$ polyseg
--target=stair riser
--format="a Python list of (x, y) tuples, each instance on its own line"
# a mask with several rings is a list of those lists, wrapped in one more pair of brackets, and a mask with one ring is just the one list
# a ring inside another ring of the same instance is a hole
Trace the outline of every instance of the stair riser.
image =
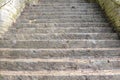
[[(87, 16), (85, 13), (39, 13), (35, 15), (35, 13), (33, 14), (28, 13), (28, 14), (26, 12), (26, 15), (23, 14), (21, 17), (38, 17), (36, 16), (41, 17), (52, 17), (50, 16), (55, 17), (62, 17), (60, 18), (69, 17), (79, 17), (83, 18), (90, 17), (99, 18), (102, 17), (100, 18), (105, 18), (105, 16), (101, 14), (97, 14), (97, 15), (91, 13), (90, 15), (89, 12)], [(27, 14), (28, 16), (26, 16)]]
[(101, 9), (97, 6), (87, 5), (88, 6), (80, 5), (75, 6), (73, 5), (67, 5), (69, 6), (65, 5), (57, 5), (59, 6), (55, 5), (39, 5), (41, 6), (28, 7), (25, 8), (28, 9), (48, 9), (49, 8), (53, 9), (56, 8), (54, 9), (60, 8), (58, 9), (62, 8), (60, 9), (64, 8), (68, 9), (66, 8), (70, 9), (69, 8), (73, 9), (77, 9), (77, 8), (81, 9), (85, 8), (83, 9), (95, 9), (99, 10)]
[(29, 33), (27, 34), (36, 33), (41, 33), (39, 34), (46, 33), (102, 33), (100, 32), (105, 33), (111, 33), (112, 31), (112, 29), (110, 28), (100, 28), (102, 27), (96, 28), (91, 28), (93, 27), (89, 28), (76, 28), (72, 27), (74, 28), (70, 27), (72, 28), (54, 28), (56, 29), (52, 28), (53, 29), (47, 28), (48, 29), (42, 28), (25, 28), (19, 29), (11, 28), (9, 32), (6, 33), (9, 34), (10, 33), (15, 34), (13, 33), (17, 34), (15, 33), (21, 34), (22, 33), (24, 34)]
[(72, 17), (71, 19), (65, 19), (67, 20), (63, 19), (41, 19), (27, 20), (17, 20), (18, 23), (55, 23), (53, 22), (60, 23), (79, 23), (82, 22), (80, 23), (91, 22), (107, 22), (106, 19), (89, 19), (91, 18), (85, 19), (78, 19), (74, 20), (74, 18), (72, 21)]
[(82, 3), (86, 2), (87, 4), (87, 1), (83, 0), (40, 0), (40, 3), (45, 2), (54, 2), (52, 3), (56, 2), (60, 3), (58, 2), (64, 2), (62, 3), (67, 2), (68, 3), (73, 2), (77, 2), (81, 3), (84, 2)]
[[(55, 4), (53, 3), (57, 4), (68, 3), (72, 3), (72, 4), (77, 2), (73, 1), (40, 1), (41, 4)], [(86, 3), (86, 1), (76, 1), (79, 3)]]
[(30, 20), (35, 19), (95, 19), (99, 18), (101, 20), (106, 20), (104, 16), (98, 15), (88, 15), (90, 16), (86, 15), (74, 15), (76, 16), (72, 15), (48, 15), (50, 16), (46, 15), (35, 15), (31, 16), (23, 16), (19, 18), (21, 19), (25, 18), (23, 19), (32, 19)]
[(109, 24), (104, 22), (104, 23), (97, 22), (93, 22), (79, 23), (57, 23), (53, 22), (55, 23), (36, 23), (38, 24), (32, 23), (33, 24), (29, 23), (18, 23), (13, 25), (14, 27), (19, 28), (27, 28), (25, 27), (30, 28), (54, 28), (52, 29), (57, 28), (68, 28), (75, 27), (73, 28), (87, 27), (110, 27), (110, 25)]
[[(25, 10), (24, 12), (60, 12), (58, 11), (63, 12), (90, 12), (88, 13), (92, 12), (95, 12), (97, 10), (91, 9), (86, 10), (82, 9), (42, 9), (36, 10), (38, 9), (31, 10), (27, 9), (29, 10)], [(98, 12), (100, 11), (102, 10), (98, 10)]]
[(108, 63), (108, 62), (107, 60), (103, 61), (105, 60), (101, 60), (99, 61), (87, 62), (81, 63), (65, 62), (26, 62), (28, 61), (24, 62), (13, 62), (1, 61), (0, 64), (0, 68), (1, 70), (5, 70), (5, 71), (7, 70), (12, 71), (10, 70), (15, 71), (24, 71), (22, 70), (27, 71), (35, 71), (46, 70), (50, 71), (48, 70), (58, 70), (56, 71), (61, 70), (65, 70), (63, 71), (69, 70), (73, 70), (86, 69), (101, 70), (108, 70), (115, 69), (119, 69), (120, 63), (120, 61), (112, 61)]
[(26, 7), (33, 7), (45, 5), (45, 6), (48, 5), (63, 6), (68, 6), (72, 5), (77, 6), (93, 6), (98, 7), (99, 5), (95, 3), (86, 3), (88, 2), (82, 3), (75, 2), (73, 3), (69, 3), (63, 2), (65, 3), (57, 3), (51, 4), (49, 3), (39, 4), (28, 6)]
[(14, 34), (16, 35), (12, 34), (10, 35), (8, 34), (7, 33), (3, 39), (6, 40), (62, 40), (66, 39), (69, 40), (84, 39), (89, 40), (87, 39), (98, 40), (114, 40), (118, 39), (118, 38), (117, 34), (105, 33), (101, 34), (103, 33), (92, 34), (94, 33), (89, 34), (91, 33), (81, 34), (51, 34), (51, 32), (48, 34)]
[(26, 50), (22, 49), (24, 50), (0, 50), (0, 58), (3, 59), (1, 58), (14, 59), (18, 59), (22, 58), (23, 59), (38, 58), (45, 59), (54, 58), (58, 59), (56, 58), (66, 58), (64, 57), (69, 58), (83, 59), (87, 59), (100, 58), (106, 58), (106, 57), (108, 58), (119, 57), (120, 53), (119, 54), (120, 50), (119, 49), (115, 49), (109, 50), (111, 49), (101, 50), (88, 50), (90, 49), (83, 50), (79, 50), (81, 49), (77, 50), (72, 49), (68, 50), (67, 49), (65, 50), (59, 50), (55, 49), (51, 50)]
[(102, 41), (96, 40), (98, 41), (94, 40), (84, 40), (86, 41), (82, 40), (84, 41), (78, 40), (74, 41), (76, 40), (71, 41), (69, 40), (64, 41), (66, 40), (62, 41), (58, 40), (52, 41), (15, 41), (17, 40), (10, 41), (6, 41), (2, 40), (4, 41), (0, 41), (0, 46), (1, 44), (0, 48), (4, 48), (2, 47), (7, 48), (36, 48), (34, 49), (44, 48), (48, 49), (49, 48), (53, 48), (55, 49), (60, 48), (64, 49), (62, 48), (118, 48), (120, 45), (118, 39), (117, 41), (115, 40), (110, 40), (110, 41), (108, 40), (104, 41), (103, 39)]
[(104, 15), (100, 13), (102, 12), (35, 12), (37, 13), (32, 12), (28, 13), (29, 12), (22, 12), (21, 14), (23, 15), (21, 17), (25, 15), (27, 18), (28, 14), (29, 16), (42, 15), (47, 15), (45, 16), (49, 15), (51, 16), (54, 15), (64, 15), (62, 16), (66, 15), (65, 16), (69, 15), (67, 16), (72, 15), (84, 15), (82, 16), (87, 15)]
[(71, 6), (73, 5), (69, 6), (62, 6), (50, 5), (46, 5), (44, 6), (40, 6), (30, 7), (26, 7), (26, 9), (36, 10), (35, 9), (37, 10), (42, 9), (84, 9), (82, 8), (87, 9), (93, 9), (102, 10), (98, 7), (92, 6), (87, 5), (89, 6), (73, 6), (75, 5)]

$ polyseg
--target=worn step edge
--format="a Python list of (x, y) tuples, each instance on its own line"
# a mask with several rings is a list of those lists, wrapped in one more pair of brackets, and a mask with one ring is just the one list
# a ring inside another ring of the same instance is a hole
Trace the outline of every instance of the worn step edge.
[(80, 70), (74, 71), (76, 70), (73, 70), (69, 71), (2, 71), (1, 70), (0, 75), (4, 76), (2, 75), (6, 76), (4, 75), (9, 76), (81, 76), (85, 75), (89, 76), (87, 75), (92, 76), (90, 75), (95, 76), (104, 76), (111, 75), (115, 76), (116, 75), (120, 75), (120, 70), (95, 70), (97, 71), (93, 70)]
[(38, 58), (24, 59), (8, 59), (6, 58), (0, 59), (0, 61), (7, 62), (68, 62), (81, 63), (86, 63), (100, 61), (111, 61), (109, 62), (114, 61), (120, 61), (120, 58), (118, 58), (114, 57), (116, 58), (103, 58), (89, 59), (80, 59), (66, 58), (61, 58), (57, 59), (59, 58), (55, 59), (42, 59)]
[(34, 50), (40, 51), (38, 50), (47, 50), (51, 51), (60, 50), (66, 51), (67, 50), (67, 51), (72, 50), (85, 50), (83, 51), (90, 50), (101, 50), (99, 51), (106, 50), (120, 50), (120, 48), (66, 48), (66, 49), (62, 48), (54, 49), (55, 48), (51, 49), (53, 48), (48, 49), (42, 48), (38, 49), (30, 48), (29, 49), (25, 48), (0, 48), (0, 51), (7, 51), (5, 50), (10, 51), (14, 51), (12, 50), (19, 51), (23, 51), (21, 50), (25, 51)]

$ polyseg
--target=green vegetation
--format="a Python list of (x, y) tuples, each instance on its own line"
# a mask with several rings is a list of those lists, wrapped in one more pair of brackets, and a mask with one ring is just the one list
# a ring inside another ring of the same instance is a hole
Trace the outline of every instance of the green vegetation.
[(0, 74), (0, 80), (3, 80), (3, 78)]
[(88, 0), (91, 2), (95, 2), (99, 3), (101, 7), (105, 12), (108, 17), (115, 27), (115, 28), (120, 34), (120, 0)]

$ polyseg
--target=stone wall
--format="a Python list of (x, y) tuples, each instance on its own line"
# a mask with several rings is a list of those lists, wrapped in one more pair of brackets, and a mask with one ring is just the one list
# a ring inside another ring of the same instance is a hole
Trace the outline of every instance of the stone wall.
[(23, 11), (24, 7), (25, 7), (26, 3), (28, 4), (32, 3), (30, 4), (34, 4), (39, 0), (0, 0), (0, 35), (7, 31), (10, 26), (11, 26), (13, 22), (15, 22), (17, 17), (20, 15), (21, 11)]
[(109, 19), (111, 21), (115, 28), (114, 29), (118, 32), (120, 33), (120, 0), (88, 0), (91, 2), (95, 2), (99, 3), (101, 7), (105, 12)]
[(0, 34), (1, 34), (8, 30), (8, 27), (11, 26), (14, 21), (15, 23), (16, 18), (20, 15), (20, 13), (23, 9), (25, 6), (25, 0), (1, 0), (0, 3), (1, 3), (0, 6)]

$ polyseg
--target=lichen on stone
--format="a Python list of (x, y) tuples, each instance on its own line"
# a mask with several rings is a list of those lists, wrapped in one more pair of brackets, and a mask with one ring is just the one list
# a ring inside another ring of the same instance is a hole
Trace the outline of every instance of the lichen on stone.
[(120, 0), (88, 0), (90, 1), (94, 2), (93, 1), (98, 3), (105, 12), (110, 21), (112, 22), (116, 30), (120, 33)]

